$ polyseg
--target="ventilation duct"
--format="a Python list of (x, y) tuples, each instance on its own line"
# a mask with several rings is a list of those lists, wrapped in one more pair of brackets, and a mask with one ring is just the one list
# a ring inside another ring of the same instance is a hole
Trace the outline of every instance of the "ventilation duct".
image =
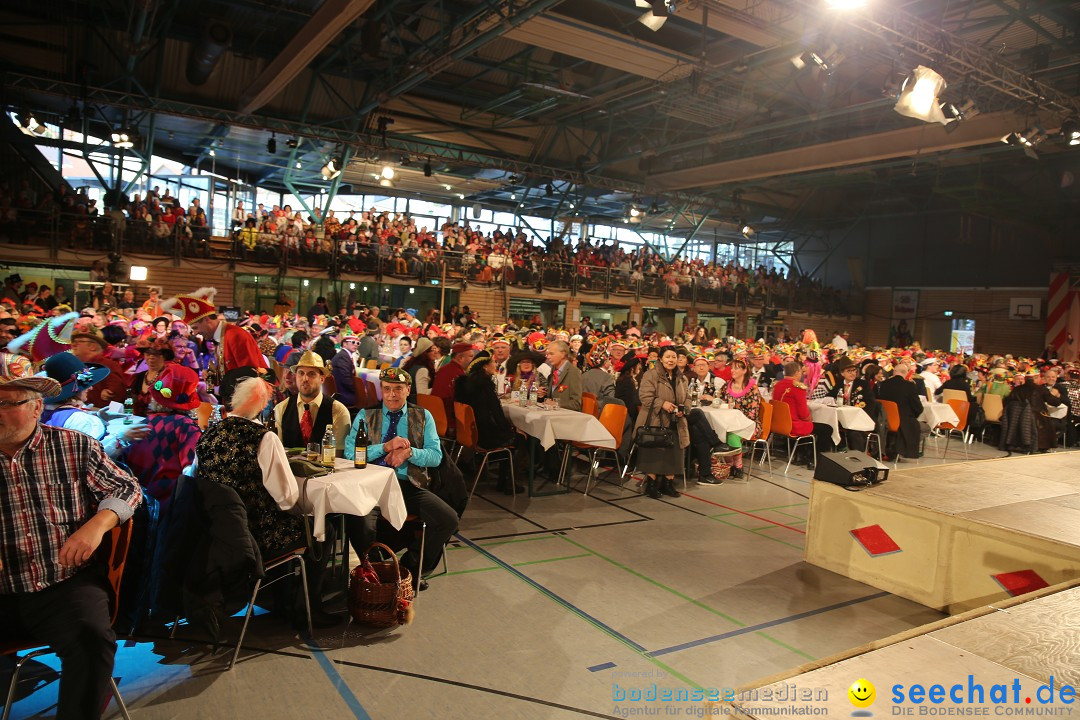
[(216, 67), (222, 56), (231, 44), (232, 35), (230, 27), (219, 21), (210, 21), (203, 29), (202, 37), (196, 44), (191, 47), (186, 70), (186, 76), (189, 83), (198, 86), (205, 84)]

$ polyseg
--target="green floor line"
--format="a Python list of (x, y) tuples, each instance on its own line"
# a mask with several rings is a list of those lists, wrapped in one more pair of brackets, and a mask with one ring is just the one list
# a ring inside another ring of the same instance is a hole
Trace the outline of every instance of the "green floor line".
[(745, 511), (748, 512), (759, 512), (773, 510), (778, 511), (782, 511), (783, 508), (794, 507), (804, 507), (808, 505), (808, 502), (804, 502), (800, 503), (796, 503), (755, 509)]
[[(518, 577), (530, 586), (579, 618), (630, 650), (636, 655), (692, 688), (704, 689), (702, 685), (684, 675), (667, 664), (652, 657), (642, 647), (633, 645), (633, 641), (619, 634), (614, 630), (605, 626), (598, 620), (589, 616), (533, 579), (523, 574), (518, 573)], [(499, 562), (499, 558), (484, 548), (477, 546), (476, 550), (494, 560)], [(596, 555), (590, 551), (588, 555)]]
[(780, 646), (810, 661), (816, 660), (817, 658), (793, 647), (762, 631), (755, 633), (763, 638)]
[[(566, 541), (619, 568), (695, 605), (724, 618), (740, 627), (746, 627), (747, 623), (742, 622), (712, 607), (693, 599), (678, 591), (597, 552), (580, 543), (565, 536), (560, 536)], [(758, 631), (757, 634), (781, 646), (802, 657), (812, 660), (816, 658), (804, 652), (785, 644), (762, 631)], [(721, 519), (717, 522), (726, 522)]]
[(564, 535), (562, 539), (617, 567), (678, 597), (709, 612), (721, 617), (740, 627), (745, 627), (746, 624), (741, 622), (717, 609), (707, 605), (676, 590), (617, 561), (591, 549)]
[[(548, 563), (563, 560), (576, 559), (592, 556), (588, 553), (579, 554), (517, 563), (513, 563), (512, 567), (520, 567)], [(496, 565), (487, 567), (462, 570), (445, 573), (445, 575), (460, 575), (499, 569), (501, 567)]]
[[(537, 536), (524, 538), (512, 539), (487, 543), (476, 543), (481, 547), (492, 547), (515, 543), (532, 542), (540, 540), (547, 540), (554, 539), (555, 535), (539, 535)], [(474, 549), (466, 545), (454, 545), (448, 549), (455, 550), (467, 549), (471, 550)]]
[[(756, 531), (751, 531), (759, 537), (765, 538), (785, 545), (800, 551), (806, 550), (804, 546), (794, 544), (773, 536)], [(777, 526), (769, 526), (762, 529), (767, 530)]]
[(724, 512), (726, 513), (721, 513), (713, 515), (709, 515), (708, 517), (713, 518), (717, 518), (724, 517), (732, 515), (736, 515), (740, 513), (732, 512)]
[[(715, 521), (736, 529), (750, 532), (756, 536), (762, 538), (777, 542), (799, 550), (800, 552), (804, 550), (803, 546), (798, 546), (768, 535), (758, 533), (746, 528), (724, 520), (721, 518), (714, 518)], [(772, 527), (779, 527), (777, 526), (769, 526)]]

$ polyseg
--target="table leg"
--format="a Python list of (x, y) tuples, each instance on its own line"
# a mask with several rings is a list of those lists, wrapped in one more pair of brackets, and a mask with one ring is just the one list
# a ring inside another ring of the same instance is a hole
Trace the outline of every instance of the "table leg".
[(554, 485), (557, 489), (546, 492), (540, 492), (535, 483), (536, 479), (536, 452), (538, 441), (534, 436), (528, 436), (529, 450), (528, 491), (530, 497), (540, 497), (554, 495), (569, 494), (570, 490), (569, 486), (560, 486), (557, 481), (550, 483), (544, 483)]

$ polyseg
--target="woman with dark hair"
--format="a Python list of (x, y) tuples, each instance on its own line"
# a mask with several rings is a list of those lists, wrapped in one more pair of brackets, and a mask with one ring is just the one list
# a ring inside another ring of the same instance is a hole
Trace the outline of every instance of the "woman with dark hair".
[[(761, 398), (754, 378), (750, 377), (746, 361), (737, 357), (731, 364), (732, 380), (721, 389), (721, 401), (738, 410), (755, 423), (755, 428), (751, 437), (746, 440), (752, 443), (757, 439), (761, 430), (761, 421), (760, 412)], [(730, 431), (724, 439), (729, 447), (741, 450), (732, 458), (731, 478), (742, 478), (743, 458), (742, 453), (743, 439)]]
[[(476, 424), (477, 436), (482, 447), (493, 448), (513, 445), (515, 434), (513, 427), (503, 412), (492, 378), (496, 369), (494, 359), (490, 351), (485, 350), (476, 354), (466, 370), (466, 374), (456, 379), (454, 390), (454, 400), (472, 407)], [(511, 485), (510, 468), (506, 465), (511, 461), (502, 457), (498, 489), (506, 495), (514, 494), (515, 489)]]
[(166, 372), (167, 367), (174, 359), (174, 352), (167, 343), (156, 343), (140, 350), (147, 369), (134, 375), (130, 388), (130, 396), (133, 402), (132, 410), (134, 415), (141, 416), (146, 416), (152, 399), (151, 393), (156, 382), (160, 380)]
[(968, 378), (968, 369), (966, 365), (958, 363), (954, 365), (950, 368), (950, 378), (946, 381), (935, 391), (935, 395), (941, 396), (944, 390), (958, 390), (966, 393), (967, 401), (973, 405), (977, 402), (975, 397), (971, 390), (971, 384)]
[(436, 371), (435, 364), (439, 351), (436, 345), (429, 338), (421, 337), (417, 342), (414, 350), (403, 366), (404, 370), (409, 373), (413, 380), (410, 389), (408, 402), (415, 403), (417, 394), (430, 394), (433, 379)]
[(673, 485), (674, 476), (683, 473), (683, 453), (690, 443), (689, 433), (684, 413), (688, 397), (688, 382), (684, 374), (677, 372), (678, 356), (673, 346), (658, 349), (657, 365), (643, 374), (638, 390), (641, 406), (635, 425), (635, 434), (641, 427), (656, 426), (671, 428), (675, 434), (675, 441), (671, 448), (651, 448), (637, 452), (637, 469), (647, 474), (645, 493), (658, 500), (663, 493), (675, 498), (679, 496)]

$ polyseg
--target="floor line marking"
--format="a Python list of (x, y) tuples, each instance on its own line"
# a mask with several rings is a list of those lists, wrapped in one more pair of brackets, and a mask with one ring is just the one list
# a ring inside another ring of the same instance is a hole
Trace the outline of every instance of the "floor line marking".
[[(508, 544), (526, 542), (530, 542), (540, 540), (545, 540), (554, 539), (554, 536), (536, 536), (517, 539), (512, 539), (489, 543), (482, 543), (481, 546), (486, 547), (491, 547)], [(465, 545), (454, 544), (448, 548), (454, 550), (458, 550), (473, 549)]]
[(498, 503), (482, 494), (475, 496), (514, 516), (525, 521), (534, 526), (541, 529), (547, 529), (546, 527), (503, 505)]
[(344, 679), (335, 667), (333, 662), (328, 658), (322, 648), (315, 643), (305, 634), (304, 638), (311, 650), (313, 656), (340, 696), (358, 720), (371, 720), (371, 717), (356, 697)]
[[(587, 553), (551, 558), (522, 562), (513, 564), (514, 567), (520, 567), (547, 563), (564, 560), (584, 558), (592, 556)], [(443, 574), (449, 576), (467, 574), (485, 571), (500, 569), (500, 565), (486, 567), (469, 569), (449, 572)]]
[[(684, 675), (673, 668), (651, 657), (645, 648), (570, 602), (545, 586), (507, 563), (483, 548), (476, 546), (477, 551), (485, 555), (524, 582), (562, 607), (630, 649), (636, 654), (693, 688), (702, 688), (699, 684)], [(458, 535), (461, 540), (467, 543), (473, 544), (468, 538)]]
[(334, 660), (338, 664), (345, 666), (403, 676), (482, 692), (520, 700), (600, 718), (610, 718), (610, 715), (520, 694), (435, 676), (344, 660)]
[(470, 545), (477, 541), (482, 540), (520, 537), (528, 535), (549, 534), (556, 535), (556, 534), (573, 530), (578, 530), (631, 524), (650, 521), (643, 518), (633, 518), (628, 520), (608, 522), (577, 526), (570, 526), (543, 530), (525, 531), (517, 533), (512, 533), (480, 537), (470, 541)]
[[(755, 633), (773, 627), (879, 598), (889, 596), (889, 592), (879, 592), (873, 594), (837, 603), (827, 606), (768, 621), (700, 639), (683, 643), (652, 651), (648, 654), (654, 657), (661, 656), (715, 642), (750, 633)], [(806, 655), (798, 650), (785, 645), (789, 649), (800, 654)]]
[(683, 495), (690, 498), (718, 507), (736, 512), (762, 521), (774, 525), (787, 528), (805, 535), (805, 530), (789, 526), (746, 511), (739, 510), (735, 508), (698, 497), (684, 492)]

